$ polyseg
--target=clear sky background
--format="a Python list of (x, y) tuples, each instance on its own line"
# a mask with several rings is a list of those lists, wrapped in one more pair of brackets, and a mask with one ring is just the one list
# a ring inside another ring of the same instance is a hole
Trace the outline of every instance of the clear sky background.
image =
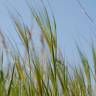
[[(91, 45), (92, 39), (95, 43), (96, 38), (95, 34), (96, 28), (96, 0), (80, 0), (81, 4), (85, 7), (85, 9), (87, 12), (91, 17), (94, 21), (94, 24), (91, 22), (82, 10), (80, 6), (76, 1), (77, 0), (49, 0), (51, 7), (56, 19), (57, 25), (58, 43), (63, 53), (64, 54), (65, 54), (69, 61), (69, 63), (74, 62), (72, 63), (76, 63), (79, 61), (78, 56), (79, 58), (78, 53), (76, 49), (76, 42), (78, 42), (78, 44), (82, 51), (86, 54), (89, 59), (89, 62), (92, 63), (91, 50)], [(9, 15), (8, 16), (7, 8), (14, 12), (14, 11), (12, 8), (13, 5), (21, 14), (24, 20), (24, 22), (30, 26), (32, 21), (30, 18), (31, 18), (30, 13), (27, 6), (25, 2), (25, 0), (0, 0), (0, 28), (5, 31), (10, 38), (13, 38), (18, 42), (18, 40), (16, 36), (14, 28)], [(34, 28), (35, 32), (35, 37), (33, 38), (37, 38), (38, 36), (36, 28)], [(38, 2), (36, 3), (36, 7), (38, 6), (40, 2), (39, 1), (41, 0), (32, 0)], [(47, 0), (44, 0), (46, 7), (49, 9), (47, 2)], [(39, 43), (35, 40), (37, 43), (37, 44)], [(19, 44), (19, 43), (17, 43), (21, 46), (23, 46)]]

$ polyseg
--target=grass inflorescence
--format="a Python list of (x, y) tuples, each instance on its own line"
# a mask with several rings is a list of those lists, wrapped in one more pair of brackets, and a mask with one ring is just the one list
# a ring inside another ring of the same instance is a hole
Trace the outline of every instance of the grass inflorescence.
[[(62, 55), (63, 54), (58, 54), (60, 50), (59, 51), (59, 47), (57, 43), (57, 35), (56, 22), (54, 16), (52, 16), (53, 18), (53, 22), (51, 21), (46, 7), (44, 5), (43, 8), (43, 12), (38, 11), (32, 6), (28, 5), (30, 12), (35, 20), (35, 21), (40, 29), (41, 34), (41, 38), (40, 40), (42, 48), (41, 47), (42, 56), (40, 56), (38, 52), (35, 51), (37, 50), (35, 47), (33, 41), (31, 32), (28, 26), (24, 24), (24, 22), (19, 20), (18, 17), (12, 16), (12, 20), (14, 24), (16, 31), (21, 42), (23, 44), (25, 56), (20, 55), (20, 54), (19, 50), (17, 46), (13, 46), (11, 42), (9, 41), (4, 48), (5, 50), (9, 48), (9, 44), (11, 47), (12, 52), (7, 52), (6, 50), (6, 57), (5, 56), (2, 50), (0, 56), (0, 96), (95, 96), (95, 89), (96, 83), (95, 83), (94, 87), (92, 81), (96, 82), (96, 51), (94, 47), (92, 45), (92, 50), (94, 65), (94, 71), (93, 73), (91, 69), (86, 55), (81, 52), (79, 48), (77, 48), (79, 53), (82, 65), (82, 66), (71, 68), (72, 74), (70, 74), (69, 68), (65, 60)], [(8, 62), (10, 63), (7, 69), (10, 69), (5, 71), (3, 67), (2, 67), (4, 62), (4, 58), (8, 58)], [(7, 37), (0, 31), (4, 39), (3, 45), (5, 45)], [(46, 54), (44, 54), (44, 49), (45, 51)]]

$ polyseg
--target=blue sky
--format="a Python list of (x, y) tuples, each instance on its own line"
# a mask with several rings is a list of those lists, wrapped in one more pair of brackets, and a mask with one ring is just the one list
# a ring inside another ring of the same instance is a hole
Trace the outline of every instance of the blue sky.
[[(66, 56), (68, 58), (69, 62), (72, 62), (77, 63), (78, 61), (78, 53), (76, 49), (76, 45), (74, 41), (76, 40), (78, 43), (82, 51), (88, 56), (89, 60), (89, 62), (92, 62), (91, 57), (90, 59), (91, 53), (91, 40), (93, 39), (94, 43), (96, 39), (94, 35), (96, 27), (96, 10), (95, 12), (96, 6), (96, 0), (80, 0), (80, 1), (85, 8), (88, 13), (92, 18), (94, 20), (94, 24), (92, 23), (84, 13), (77, 2), (75, 1), (77, 0), (49, 0), (51, 7), (56, 19), (57, 25), (58, 43), (62, 51)], [(10, 16), (8, 15), (7, 8), (14, 12), (14, 11), (11, 6), (13, 6), (21, 13), (25, 23), (31, 26), (31, 24), (32, 20), (30, 20), (31, 16), (30, 15), (30, 11), (29, 11), (27, 6), (25, 2), (25, 0), (0, 0), (0, 28), (6, 32), (9, 36), (13, 38), (18, 42), (18, 39), (16, 37), (15, 31), (11, 21), (10, 20)], [(35, 39), (38, 34), (38, 33), (35, 26), (34, 31), (35, 29)], [(49, 9), (48, 5), (47, 4), (47, 0), (44, 0), (45, 2), (46, 7)], [(39, 1), (41, 0), (33, 0), (37, 2), (37, 6), (39, 5)], [(36, 42), (38, 43), (37, 40)]]

